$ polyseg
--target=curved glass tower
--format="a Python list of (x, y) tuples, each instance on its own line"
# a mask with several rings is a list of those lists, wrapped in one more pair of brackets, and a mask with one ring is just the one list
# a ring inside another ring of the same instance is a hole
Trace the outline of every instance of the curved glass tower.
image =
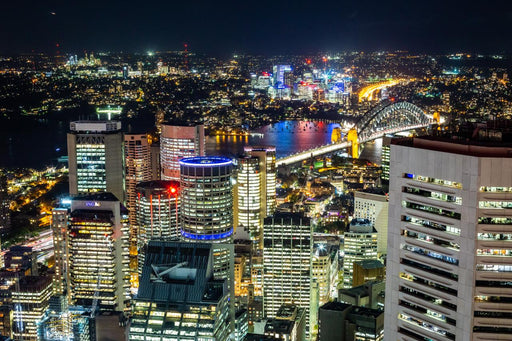
[(233, 169), (233, 164), (231, 158), (206, 156), (200, 157), (185, 158), (179, 161), (180, 165), (181, 203), (181, 235), (184, 240), (193, 241), (207, 241), (215, 243), (231, 242), (233, 233), (233, 199), (231, 178)]

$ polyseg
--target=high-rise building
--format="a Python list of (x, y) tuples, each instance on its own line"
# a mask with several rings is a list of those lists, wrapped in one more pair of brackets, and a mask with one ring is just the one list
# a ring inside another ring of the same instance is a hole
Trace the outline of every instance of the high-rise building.
[(70, 128), (71, 132), (67, 134), (67, 139), (69, 163), (69, 190), (72, 197), (80, 194), (100, 192), (110, 192), (124, 202), (124, 164), (123, 139), (121, 130), (121, 122), (115, 121), (76, 121), (70, 123)]
[(181, 234), (184, 240), (193, 241), (226, 242), (232, 241), (233, 229), (233, 214), (232, 210), (233, 204), (232, 184), (231, 179), (233, 167), (232, 160), (224, 157), (195, 157), (180, 160), (181, 174)]
[(129, 274), (127, 212), (118, 199), (111, 193), (106, 192), (76, 197), (71, 202), (70, 224), (68, 230), (69, 295), (72, 303), (89, 307), (97, 306), (101, 311), (123, 311), (125, 307), (125, 301), (129, 294)]
[(124, 134), (124, 141), (125, 165), (125, 182), (126, 192), (125, 194), (126, 204), (129, 214), (129, 226), (130, 260), (131, 280), (132, 286), (137, 287), (137, 241), (136, 206), (137, 194), (136, 186), (141, 182), (152, 180), (151, 147), (146, 134)]
[(290, 65), (274, 65), (273, 68), (273, 75), (272, 73), (273, 79), (273, 85), (277, 88), (284, 88), (285, 86), (285, 73), (289, 73), (293, 70), (292, 69)]
[(276, 164), (275, 147), (271, 146), (247, 146), (243, 149), (248, 156), (239, 160), (240, 166), (237, 178), (234, 212), (235, 227), (239, 228), (243, 228), (249, 232), (254, 247), (249, 261), (253, 280), (255, 294), (259, 297), (262, 293), (263, 281), (263, 266), (262, 262), (263, 236), (263, 219), (268, 216), (274, 213), (276, 206)]
[(13, 340), (34, 341), (38, 341), (37, 325), (41, 320), (49, 305), (49, 300), (52, 294), (52, 279), (48, 276), (26, 276), (19, 279), (19, 281), (12, 290), (13, 318), (12, 326), (13, 334)]
[(7, 252), (5, 252), (4, 258), (5, 268), (10, 271), (14, 272), (18, 272), (22, 274), (27, 275), (38, 276), (37, 255), (34, 251), (32, 247), (17, 245), (15, 246), (11, 246)]
[(170, 339), (201, 341), (205, 340), (218, 341), (227, 341), (234, 330), (234, 313), (231, 308), (231, 297), (226, 280), (215, 280), (213, 272), (214, 244), (150, 241), (143, 269), (138, 294), (133, 303), (133, 311), (129, 331), (128, 340), (144, 340), (165, 341)]
[(367, 219), (355, 218), (350, 223), (349, 230), (344, 233), (344, 248), (343, 271), (343, 287), (348, 288), (352, 287), (353, 271), (353, 262), (369, 259), (377, 259), (377, 233), (371, 222)]
[(391, 147), (389, 241), (386, 278), (385, 335), (387, 340), (408, 339), (465, 340), (509, 340), (512, 332), (512, 300), (512, 246), (510, 242), (512, 235), (512, 150), (509, 130), (496, 130), (481, 126), (464, 137), (462, 129), (455, 136), (437, 137), (423, 137), (393, 140)]
[(384, 136), (382, 140), (381, 164), (382, 170), (381, 179), (385, 181), (389, 181), (390, 158), (390, 143), (392, 138), (389, 136)]
[(126, 205), (129, 211), (129, 221), (130, 225), (135, 225), (135, 216), (136, 212), (135, 207), (136, 197), (137, 199), (136, 187), (138, 183), (152, 180), (151, 163), (151, 149), (146, 134), (124, 134), (125, 169)]
[(80, 306), (68, 306), (66, 296), (56, 295), (50, 298), (49, 302), (49, 306), (40, 322), (37, 324), (38, 328), (38, 340), (51, 341), (96, 341), (95, 317), (91, 315), (91, 311)]
[[(329, 302), (319, 308), (319, 330), (318, 341), (384, 341), (384, 312), (381, 310), (355, 306), (338, 302)], [(386, 334), (386, 340), (389, 340)]]
[(136, 188), (136, 223), (134, 227), (137, 231), (135, 239), (130, 241), (136, 243), (138, 270), (140, 275), (144, 261), (144, 253), (150, 240), (158, 240), (162, 241), (166, 240), (179, 239), (181, 235), (179, 229), (179, 210), (180, 206), (179, 193), (179, 182), (175, 181), (154, 180), (152, 181), (139, 183)]
[(276, 160), (275, 147), (271, 146), (246, 146), (244, 149), (248, 156), (244, 158), (240, 159), (240, 168), (237, 181), (237, 194), (238, 200), (236, 204), (237, 217), (237, 226), (244, 226), (250, 233), (252, 239), (256, 241), (261, 245), (262, 233), (262, 224), (265, 217), (273, 214), (276, 207)]
[(11, 225), (10, 208), (10, 204), (11, 200), (8, 194), (8, 190), (7, 177), (4, 175), (0, 175), (0, 237), (5, 236), (10, 231)]
[(358, 191), (354, 192), (354, 217), (368, 219), (375, 228), (377, 232), (377, 251), (379, 256), (387, 254), (388, 213), (389, 206), (388, 201), (388, 196), (381, 190), (367, 190), (363, 191)]
[(385, 268), (384, 264), (380, 261), (376, 259), (365, 259), (367, 260), (355, 261), (353, 264), (353, 271), (352, 286), (358, 286), (370, 281), (385, 281)]
[(205, 155), (205, 134), (203, 125), (189, 126), (180, 126), (168, 124), (162, 124), (162, 130), (160, 138), (160, 150), (161, 180), (180, 180), (180, 169), (179, 160), (185, 158)]
[(261, 245), (263, 220), (261, 199), (262, 195), (261, 190), (262, 175), (259, 166), (259, 159), (255, 157), (247, 157), (239, 160), (240, 168), (237, 175), (236, 192), (236, 199), (234, 214), (235, 224), (237, 228), (243, 228), (249, 232), (252, 241), (257, 248)]
[(216, 244), (214, 248), (214, 276), (218, 279), (228, 278), (228, 287), (233, 290), (234, 247), (233, 243), (233, 205), (232, 178), (233, 164), (231, 159), (222, 157), (204, 157), (185, 158), (179, 161), (181, 177), (180, 185), (181, 199), (181, 220), (180, 233), (183, 241), (194, 242), (202, 241)]
[(319, 305), (322, 305), (334, 298), (338, 283), (338, 255), (339, 247), (335, 247), (334, 245), (322, 241), (318, 241), (315, 239), (312, 257), (312, 277), (318, 284)]
[(283, 304), (277, 312), (275, 318), (268, 319), (264, 327), (265, 336), (269, 337), (270, 340), (277, 341), (302, 341), (306, 340), (306, 323), (307, 319), (306, 314), (306, 309), (298, 307), (297, 305), (291, 304)]
[(312, 229), (309, 218), (297, 213), (282, 213), (278, 212), (273, 216), (264, 219), (264, 261), (264, 310), (266, 318), (274, 318), (282, 304), (289, 303), (295, 304), (299, 307), (306, 309), (307, 325), (310, 320), (309, 316), (311, 296), (311, 256), (313, 249)]
[(54, 258), (55, 260), (53, 281), (54, 283), (54, 294), (61, 295), (67, 291), (68, 276), (68, 263), (67, 259), (68, 251), (67, 247), (68, 245), (68, 226), (69, 210), (66, 208), (53, 208), (52, 213), (51, 228), (52, 228), (54, 251)]

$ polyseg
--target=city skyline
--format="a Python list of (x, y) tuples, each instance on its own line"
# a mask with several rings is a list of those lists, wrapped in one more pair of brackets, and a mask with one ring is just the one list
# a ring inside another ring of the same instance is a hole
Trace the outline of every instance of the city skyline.
[[(77, 29), (58, 33), (72, 36), (79, 46), (85, 31), (100, 45), (110, 37), (109, 24), (122, 31), (128, 23), (151, 43), (159, 37), (150, 30), (203, 31), (212, 46), (224, 38), (219, 50), (232, 43), (233, 36), (218, 33), (233, 26), (251, 48), (258, 49), (258, 42), (246, 33), (252, 22), (237, 22), (248, 11), (261, 20), (252, 33), (265, 40), (266, 21), (279, 22), (268, 45), (274, 56), (238, 53), (220, 58), (180, 42), (177, 51), (132, 53), (92, 51), (68, 52), (65, 42), (48, 53), (0, 54), (0, 260), (0, 341), (320, 341), (423, 339), (445, 341), (512, 340), (512, 180), (509, 169), (512, 164), (512, 54), (456, 53), (437, 54), (430, 47), (426, 55), (404, 51), (308, 54), (309, 36), (316, 34), (319, 45), (340, 9), (360, 8), (346, 24), (383, 17), (386, 23), (402, 18), (376, 35), (384, 43), (403, 38), (392, 31), (400, 26), (406, 35), (418, 32), (402, 28), (419, 17), (410, 11), (427, 8), (416, 28), (431, 20), (433, 10), (439, 19), (448, 14), (458, 26), (462, 14), (476, 10), (468, 2), (462, 11), (442, 12), (453, 5), (415, 4), (398, 13), (395, 2), (350, 6), (345, 3), (261, 3), (173, 4), (116, 2), (100, 6), (93, 0), (85, 5), (38, 4), (25, 10), (27, 17), (51, 5), (50, 19), (72, 11)], [(285, 36), (279, 25), (293, 29), (298, 21), (308, 33), (271, 43)], [(182, 8), (196, 13), (210, 9), (205, 22), (192, 27), (197, 18), (179, 17)], [(129, 29), (110, 51), (128, 41), (139, 44)], [(303, 49), (297, 55), (277, 55), (290, 46)], [(91, 18), (105, 33), (99, 33), (81, 18)], [(41, 36), (57, 27), (50, 25), (32, 35)], [(317, 8), (331, 8), (323, 17), (315, 16)], [(439, 29), (458, 35), (438, 19)], [(430, 33), (418, 36), (417, 45), (432, 37)], [(153, 14), (152, 25), (142, 25), (148, 13)], [(477, 29), (488, 33), (496, 26), (483, 25)], [(162, 28), (158, 19), (166, 16), (169, 26)]]

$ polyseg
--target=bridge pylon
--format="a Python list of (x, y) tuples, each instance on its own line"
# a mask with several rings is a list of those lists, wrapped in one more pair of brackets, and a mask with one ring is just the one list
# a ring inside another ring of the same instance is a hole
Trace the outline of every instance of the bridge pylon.
[(437, 110), (436, 112), (434, 112), (433, 116), (433, 120), (435, 124), (440, 124), (440, 114)]
[(359, 156), (359, 146), (357, 130), (354, 128), (352, 128), (348, 131), (347, 136), (347, 141), (351, 143), (351, 154), (352, 158), (358, 158)]

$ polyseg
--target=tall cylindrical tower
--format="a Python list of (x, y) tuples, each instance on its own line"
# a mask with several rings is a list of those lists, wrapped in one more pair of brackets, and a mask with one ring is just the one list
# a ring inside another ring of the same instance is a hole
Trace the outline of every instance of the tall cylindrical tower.
[(231, 242), (233, 233), (233, 199), (231, 178), (233, 169), (233, 164), (231, 158), (206, 156), (187, 158), (180, 160), (181, 208), (181, 235), (183, 240), (190, 241), (207, 241), (216, 243)]

